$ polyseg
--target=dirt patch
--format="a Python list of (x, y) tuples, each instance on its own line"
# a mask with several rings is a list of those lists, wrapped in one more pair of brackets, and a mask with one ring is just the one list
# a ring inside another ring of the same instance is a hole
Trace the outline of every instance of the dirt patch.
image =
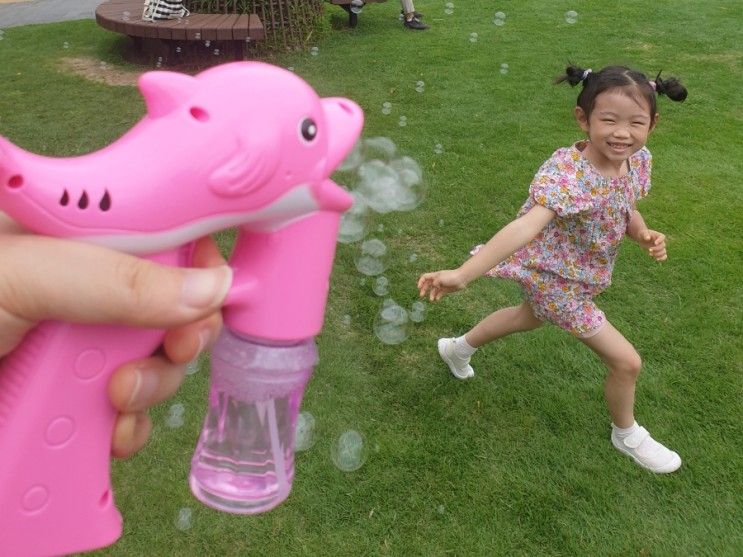
[(68, 72), (78, 75), (92, 81), (112, 86), (136, 86), (139, 77), (142, 71), (120, 69), (101, 61), (88, 58), (61, 58), (60, 65), (62, 70)]

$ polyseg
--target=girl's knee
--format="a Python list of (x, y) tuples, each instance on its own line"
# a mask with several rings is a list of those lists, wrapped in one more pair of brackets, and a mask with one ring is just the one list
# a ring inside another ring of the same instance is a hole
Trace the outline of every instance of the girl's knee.
[(614, 362), (611, 366), (613, 372), (618, 373), (635, 378), (639, 376), (642, 366), (642, 360), (640, 356), (637, 352), (634, 351), (622, 356), (618, 361)]

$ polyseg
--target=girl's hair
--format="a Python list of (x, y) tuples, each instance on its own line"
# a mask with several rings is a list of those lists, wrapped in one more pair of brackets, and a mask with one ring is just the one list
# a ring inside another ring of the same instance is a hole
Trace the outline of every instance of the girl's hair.
[(594, 107), (596, 97), (601, 93), (610, 89), (618, 88), (622, 89), (634, 99), (641, 97), (646, 100), (650, 108), (650, 117), (653, 118), (656, 113), (656, 95), (665, 95), (673, 101), (684, 101), (687, 96), (687, 89), (675, 78), (660, 79), (660, 71), (654, 80), (650, 80), (642, 73), (624, 66), (608, 66), (597, 72), (571, 64), (566, 67), (565, 74), (556, 77), (555, 83), (566, 81), (572, 86), (582, 83), (583, 87), (577, 99), (577, 105), (582, 108), (588, 118)]

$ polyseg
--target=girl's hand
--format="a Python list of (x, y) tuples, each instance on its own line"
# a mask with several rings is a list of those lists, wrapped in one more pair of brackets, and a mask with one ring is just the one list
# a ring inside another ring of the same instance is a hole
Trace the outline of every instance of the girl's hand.
[(467, 283), (462, 273), (458, 270), (445, 270), (422, 274), (417, 283), (420, 297), (424, 297), (428, 294), (430, 301), (438, 301), (447, 294), (466, 288)]
[(643, 248), (648, 250), (649, 255), (657, 261), (663, 261), (667, 259), (667, 256), (665, 240), (665, 235), (653, 230), (647, 229), (642, 231), (638, 235), (638, 244)]

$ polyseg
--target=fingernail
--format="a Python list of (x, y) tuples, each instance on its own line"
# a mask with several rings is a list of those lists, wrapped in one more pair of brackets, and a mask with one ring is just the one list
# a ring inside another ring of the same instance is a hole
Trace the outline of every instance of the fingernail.
[(152, 397), (156, 390), (158, 385), (158, 381), (156, 375), (144, 369), (136, 369), (136, 380), (127, 408), (131, 411), (135, 411), (144, 408)]
[(183, 304), (192, 308), (201, 309), (220, 303), (226, 295), (231, 285), (232, 277), (232, 270), (227, 265), (218, 267), (206, 269), (189, 269), (185, 271), (186, 275), (183, 282), (181, 300)]

